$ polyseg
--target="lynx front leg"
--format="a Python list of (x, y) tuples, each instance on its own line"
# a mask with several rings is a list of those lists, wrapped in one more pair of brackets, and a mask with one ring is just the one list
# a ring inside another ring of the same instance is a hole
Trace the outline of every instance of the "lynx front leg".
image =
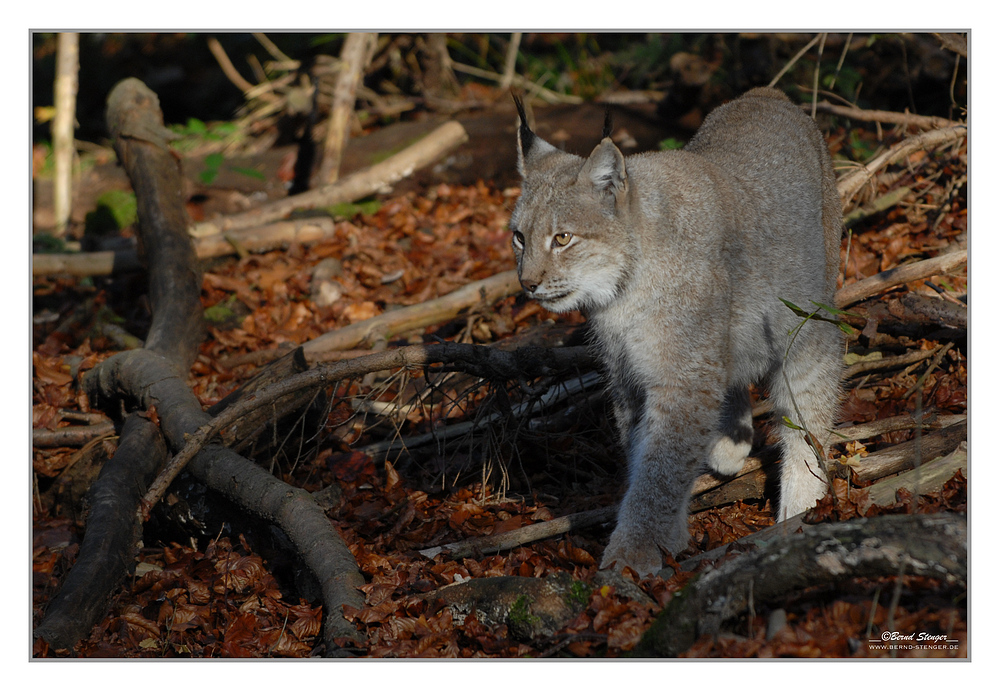
[(662, 567), (661, 547), (674, 555), (684, 550), (689, 543), (688, 510), (691, 490), (700, 464), (705, 457), (709, 441), (716, 432), (717, 408), (723, 398), (704, 391), (692, 393), (690, 387), (655, 387), (648, 393), (641, 422), (631, 430), (631, 444), (628, 450), (629, 483), (619, 511), (617, 524), (602, 559), (601, 568), (630, 566), (642, 575), (654, 573)]

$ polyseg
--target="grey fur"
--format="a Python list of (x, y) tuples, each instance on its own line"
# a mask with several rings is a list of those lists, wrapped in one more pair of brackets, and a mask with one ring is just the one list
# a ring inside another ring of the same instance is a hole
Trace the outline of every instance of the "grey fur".
[[(841, 336), (835, 325), (810, 319), (792, 340), (790, 333), (802, 322), (779, 298), (812, 310), (814, 302), (832, 305), (840, 254), (841, 205), (827, 148), (814, 122), (774, 89), (755, 89), (712, 112), (684, 150), (624, 156), (608, 137), (586, 158), (561, 152), (524, 127), (518, 138), (522, 193), (510, 220), (519, 275), (526, 292), (552, 311), (584, 310), (592, 326), (595, 345), (605, 365), (620, 438), (627, 451), (629, 482), (601, 567), (628, 565), (645, 575), (661, 568), (661, 547), (675, 555), (688, 545), (687, 508), (693, 481), (705, 466), (726, 475), (741, 469), (752, 439), (748, 384), (767, 383), (778, 421), (785, 417), (823, 441), (832, 425), (839, 401)], [(783, 447), (779, 512), (782, 520), (809, 507), (827, 491), (826, 473), (802, 431), (778, 424)]]

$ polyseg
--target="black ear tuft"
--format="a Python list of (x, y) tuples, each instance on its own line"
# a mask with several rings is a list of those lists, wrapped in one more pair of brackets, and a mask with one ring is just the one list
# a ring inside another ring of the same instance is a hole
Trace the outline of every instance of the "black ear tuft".
[(604, 123), (603, 128), (602, 139), (610, 137), (612, 132), (612, 113), (610, 105), (606, 107)]
[(534, 132), (530, 129), (522, 100), (518, 97), (512, 88), (511, 95), (517, 109), (520, 122), (519, 133), (520, 143), (522, 154), (530, 150), (535, 136)]

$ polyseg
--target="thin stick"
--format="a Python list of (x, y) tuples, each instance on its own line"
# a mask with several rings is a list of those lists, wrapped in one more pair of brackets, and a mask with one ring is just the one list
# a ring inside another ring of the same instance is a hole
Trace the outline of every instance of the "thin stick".
[(892, 287), (938, 275), (942, 275), (954, 270), (967, 263), (967, 249), (939, 255), (933, 258), (892, 268), (849, 285), (836, 292), (834, 300), (836, 307), (843, 308)]
[(950, 342), (938, 347), (931, 362), (915, 383), (911, 386), (903, 396), (903, 400), (907, 399), (911, 395), (919, 389), (921, 389), (928, 376), (937, 368), (944, 356), (953, 346), (954, 344)]
[(814, 38), (801, 49), (782, 69), (771, 81), (768, 86), (774, 87), (783, 75), (804, 55), (818, 42), (823, 34), (817, 34)]
[[(832, 90), (834, 87), (838, 78), (847, 54), (850, 48), (852, 37), (853, 39), (853, 32), (850, 32), (845, 41), (843, 51), (842, 51), (837, 65), (835, 71), (833, 79), (828, 89)], [(814, 117), (815, 115), (815, 108), (814, 110)]]
[(294, 60), (286, 55), (263, 33), (254, 33), (253, 35), (264, 48), (278, 61), (285, 63), (298, 65), (299, 61)]
[(72, 203), (72, 178), (75, 153), (74, 140), (76, 101), (78, 86), (79, 56), (79, 33), (59, 33), (57, 39), (57, 64), (54, 88), (55, 114), (52, 125), (53, 149), (55, 168), (53, 191), (54, 195), (55, 236), (65, 235), (69, 221)]
[(419, 552), (422, 556), (431, 559), (443, 551), (448, 551), (452, 559), (460, 559), (480, 554), (490, 554), (512, 549), (531, 542), (547, 539), (568, 532), (610, 521), (616, 516), (616, 506), (572, 514), (494, 535), (480, 537), (426, 549)]
[(836, 105), (826, 101), (815, 104), (815, 111), (849, 118), (866, 122), (877, 122), (907, 126), (913, 126), (928, 130), (933, 129), (940, 129), (961, 126), (962, 123), (936, 116), (928, 116), (879, 110), (868, 110), (850, 106)]
[(818, 49), (816, 65), (814, 70), (811, 117), (815, 120), (816, 112), (816, 107), (818, 95), (820, 69), (822, 56), (827, 36), (827, 33), (822, 33)]
[(376, 44), (377, 33), (348, 33), (340, 54), (340, 68), (334, 88), (333, 101), (324, 144), (322, 163), (318, 176), (319, 184), (331, 184), (337, 180), (342, 157), (350, 134), (350, 123), (353, 115), (358, 85), (371, 58)]
[(385, 160), (336, 182), (325, 186), (267, 204), (250, 211), (194, 225), (188, 231), (197, 238), (236, 229), (260, 226), (270, 222), (280, 220), (294, 211), (310, 209), (356, 200), (390, 187), (395, 183), (436, 160), (446, 152), (466, 141), (468, 136), (463, 127), (456, 121), (448, 121), (409, 147)]
[(522, 32), (515, 32), (511, 34), (511, 38), (506, 55), (503, 77), (500, 83), (500, 90), (505, 91), (509, 90), (515, 76), (516, 62), (518, 52), (522, 37)]
[[(559, 94), (534, 83), (518, 75), (513, 75), (512, 84), (531, 92), (551, 103), (565, 103), (578, 104), (584, 102), (581, 97), (570, 95)], [(453, 70), (501, 83), (504, 79), (504, 75), (455, 62), (451, 62)]]
[(218, 40), (214, 37), (208, 37), (207, 44), (209, 49), (219, 64), (227, 78), (245, 95), (255, 87), (241, 75), (232, 63)]

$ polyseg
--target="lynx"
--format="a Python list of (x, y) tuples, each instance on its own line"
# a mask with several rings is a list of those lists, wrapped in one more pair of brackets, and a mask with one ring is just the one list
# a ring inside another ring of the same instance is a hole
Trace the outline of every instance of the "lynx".
[(729, 476), (741, 470), (753, 437), (749, 384), (762, 382), (768, 388), (782, 449), (778, 510), (781, 521), (812, 506), (828, 489), (825, 465), (817, 441), (828, 437), (840, 400), (841, 334), (833, 323), (799, 317), (781, 299), (810, 310), (833, 303), (840, 254), (841, 208), (829, 153), (816, 124), (777, 90), (758, 87), (712, 112), (684, 149), (624, 156), (611, 139), (607, 122), (604, 137), (587, 159), (560, 151), (531, 131), (519, 99), (518, 166), (524, 184), (509, 223), (519, 276), (524, 291), (550, 311), (583, 310), (606, 374), (617, 430), (627, 458), (628, 484), (601, 568), (630, 566), (642, 575), (662, 567), (662, 549), (676, 555), (688, 546), (688, 505), (694, 480), (705, 468)]

